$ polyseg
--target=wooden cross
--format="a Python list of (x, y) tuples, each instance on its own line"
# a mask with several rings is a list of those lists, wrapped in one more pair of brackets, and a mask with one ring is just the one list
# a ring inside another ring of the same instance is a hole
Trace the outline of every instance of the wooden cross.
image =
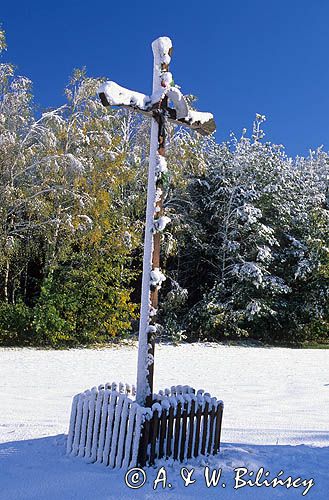
[[(147, 197), (146, 220), (143, 265), (141, 306), (140, 315), (137, 384), (136, 400), (140, 405), (151, 406), (153, 397), (154, 353), (155, 348), (156, 328), (155, 320), (158, 306), (158, 293), (165, 278), (160, 269), (160, 253), (161, 233), (170, 219), (164, 215), (162, 186), (167, 169), (165, 157), (165, 133), (167, 120), (176, 125), (184, 125), (203, 135), (211, 134), (216, 128), (212, 113), (200, 113), (189, 108), (187, 102), (178, 88), (173, 85), (173, 79), (169, 69), (172, 52), (172, 43), (168, 37), (161, 37), (152, 42), (152, 47), (154, 59), (153, 78), (153, 91), (151, 96), (126, 89), (111, 81), (103, 83), (98, 92), (103, 106), (121, 106), (151, 117), (151, 131)], [(168, 106), (170, 101), (174, 107)]]

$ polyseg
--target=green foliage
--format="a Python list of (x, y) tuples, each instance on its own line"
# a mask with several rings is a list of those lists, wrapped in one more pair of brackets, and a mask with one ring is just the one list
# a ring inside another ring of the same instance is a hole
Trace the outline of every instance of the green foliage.
[(1, 344), (10, 346), (19, 345), (27, 345), (33, 342), (33, 338), (34, 334), (32, 325), (33, 319), (33, 311), (23, 303), (19, 302), (16, 304), (0, 303), (0, 322)]
[(67, 263), (56, 269), (46, 281), (42, 288), (40, 298), (35, 308), (34, 325), (37, 341), (40, 345), (63, 346), (83, 345), (100, 342), (105, 342), (115, 337), (127, 333), (130, 329), (130, 322), (135, 316), (135, 306), (131, 303), (129, 290), (125, 289), (121, 277), (115, 275), (116, 268), (114, 263), (101, 261), (97, 263), (84, 259), (77, 268), (73, 268)]
[(163, 325), (163, 331), (166, 337), (170, 339), (175, 343), (178, 343), (186, 339), (186, 333), (181, 324), (181, 318), (184, 313), (186, 313), (187, 290), (180, 287), (178, 283), (172, 280), (171, 290), (167, 293), (166, 298), (162, 305), (161, 312), (161, 318)]

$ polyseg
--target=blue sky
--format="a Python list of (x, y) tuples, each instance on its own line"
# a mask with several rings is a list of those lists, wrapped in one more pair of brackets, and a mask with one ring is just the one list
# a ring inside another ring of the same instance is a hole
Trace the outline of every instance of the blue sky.
[(64, 102), (63, 91), (73, 68), (86, 66), (89, 76), (106, 76), (129, 88), (147, 93), (151, 90), (152, 65), (151, 40), (164, 34), (172, 38), (174, 47), (171, 69), (175, 80), (185, 93), (192, 93), (198, 96), (198, 110), (213, 111), (217, 122), (217, 140), (228, 139), (231, 130), (238, 134), (245, 127), (250, 131), (255, 112), (267, 115), (266, 139), (284, 144), (289, 155), (306, 154), (308, 150), (322, 144), (329, 150), (329, 0), (323, 0), (230, 0), (182, 0), (175, 2), (111, 0), (93, 2), (82, 0), (12, 1), (4, 0), (0, 11), (0, 20), (7, 34), (8, 51), (2, 59), (16, 63), (20, 74), (30, 77), (34, 83), (34, 94), (41, 107), (54, 107)]

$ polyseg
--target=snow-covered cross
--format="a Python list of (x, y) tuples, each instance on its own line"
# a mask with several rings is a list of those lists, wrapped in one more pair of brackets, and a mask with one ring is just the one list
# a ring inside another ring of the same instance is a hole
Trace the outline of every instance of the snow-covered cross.
[(211, 134), (216, 129), (212, 113), (198, 112), (190, 109), (184, 97), (178, 87), (173, 84), (173, 78), (169, 70), (172, 52), (172, 41), (167, 37), (161, 37), (152, 42), (152, 47), (154, 58), (153, 81), (153, 90), (151, 96), (126, 89), (111, 81), (105, 82), (98, 90), (99, 96), (104, 106), (116, 106), (125, 107), (148, 116), (152, 119), (151, 132), (146, 214), (141, 305), (139, 331), (139, 341), (136, 401), (141, 405), (151, 406), (153, 391), (154, 354), (156, 331), (156, 324), (155, 320), (158, 306), (158, 292), (165, 277), (160, 269), (160, 251), (161, 233), (170, 220), (164, 213), (162, 188), (164, 179), (168, 170), (165, 157), (166, 124), (167, 120), (174, 124), (187, 126), (203, 135)]

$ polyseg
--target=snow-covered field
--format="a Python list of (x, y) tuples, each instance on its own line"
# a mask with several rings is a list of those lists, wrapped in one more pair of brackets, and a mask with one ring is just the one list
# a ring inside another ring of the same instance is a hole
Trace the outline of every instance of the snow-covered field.
[[(281, 479), (296, 478), (307, 481), (313, 478), (314, 483), (305, 498), (327, 500), (329, 496), (329, 350), (296, 350), (281, 348), (232, 347), (209, 344), (193, 344), (180, 346), (162, 345), (156, 349), (155, 388), (159, 389), (178, 384), (188, 384), (203, 389), (225, 401), (221, 454), (215, 458), (191, 461), (183, 467), (196, 469), (192, 477), (197, 481), (186, 488), (180, 474), (181, 464), (166, 464), (168, 485), (164, 490), (160, 482), (155, 492), (152, 487), (160, 466), (146, 470), (147, 480), (142, 488), (133, 490), (126, 486), (123, 472), (110, 470), (103, 466), (86, 464), (80, 459), (66, 458), (64, 448), (72, 395), (92, 386), (111, 381), (135, 382), (137, 351), (135, 347), (123, 347), (95, 350), (49, 351), (26, 349), (0, 349), (0, 500), (54, 499), (69, 500), (149, 498), (174, 499), (195, 497), (233, 499), (288, 499), (302, 498), (308, 483), (295, 488), (245, 486), (234, 490), (235, 467), (245, 467), (254, 474), (250, 479), (255, 482), (255, 473), (263, 466), (269, 473), (267, 479), (271, 480), (282, 470)], [(204, 476), (207, 464), (211, 469), (222, 468), (222, 476), (217, 487), (206, 488)]]

